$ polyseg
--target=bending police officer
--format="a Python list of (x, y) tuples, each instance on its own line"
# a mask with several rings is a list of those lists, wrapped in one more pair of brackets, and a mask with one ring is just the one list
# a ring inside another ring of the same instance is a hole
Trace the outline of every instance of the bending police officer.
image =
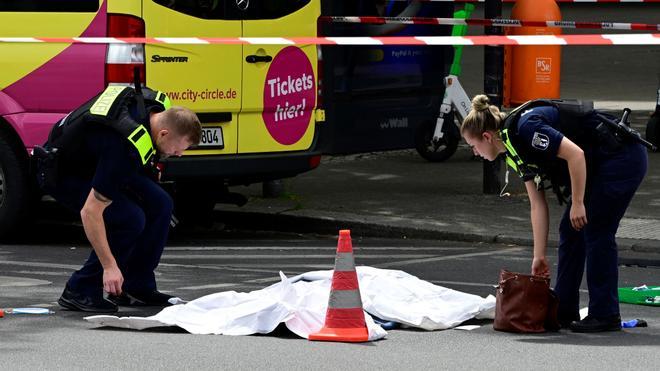
[[(85, 233), (93, 249), (85, 264), (70, 277), (58, 302), (62, 307), (72, 310), (95, 312), (116, 312), (118, 305), (168, 305), (172, 296), (157, 291), (154, 271), (158, 264), (167, 238), (173, 207), (172, 198), (156, 183), (155, 164), (158, 157), (181, 156), (184, 150), (200, 142), (201, 126), (196, 114), (184, 107), (172, 106), (165, 94), (145, 88), (143, 97), (130, 87), (109, 86), (106, 90), (66, 116), (54, 126), (43, 149), (34, 150), (39, 163), (38, 180), (44, 191), (54, 197), (57, 201), (80, 214)], [(104, 290), (108, 295), (108, 300), (104, 300)]]
[[(583, 108), (580, 104), (572, 105), (549, 101), (530, 101), (506, 116), (496, 106), (490, 105), (485, 95), (477, 95), (472, 101), (472, 110), (461, 125), (461, 133), (475, 154), (493, 162), (500, 153), (505, 153), (508, 165), (522, 177), (530, 200), (534, 247), (532, 274), (549, 276), (549, 268), (546, 256), (549, 216), (544, 183), (549, 182), (561, 202), (568, 202), (559, 226), (560, 238), (558, 253), (558, 269), (555, 290), (560, 300), (558, 314), (561, 325), (577, 332), (592, 332), (620, 330), (620, 318), (618, 295), (618, 258), (615, 236), (619, 223), (647, 170), (647, 153), (638, 141), (623, 137), (603, 124), (606, 118), (603, 113)], [(585, 265), (589, 295), (589, 315), (581, 321), (579, 314), (579, 290)]]

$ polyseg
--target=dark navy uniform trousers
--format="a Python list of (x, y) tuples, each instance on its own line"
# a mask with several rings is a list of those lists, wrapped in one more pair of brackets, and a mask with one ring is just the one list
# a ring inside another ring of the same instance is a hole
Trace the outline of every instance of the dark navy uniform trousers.
[[(131, 178), (127, 183), (124, 191), (119, 194), (105, 210), (103, 215), (105, 223), (107, 237), (110, 247), (124, 278), (123, 290), (130, 292), (150, 292), (156, 289), (154, 271), (158, 264), (167, 239), (173, 206), (173, 202), (169, 194), (153, 181), (141, 174)], [(102, 295), (103, 285), (103, 269), (95, 252), (93, 250), (84, 266), (73, 274), (68, 281), (69, 288), (75, 292), (91, 296)], [(56, 190), (51, 193), (57, 201), (78, 212), (82, 209), (91, 189), (90, 182), (68, 176), (60, 180)]]
[(558, 254), (558, 272), (555, 290), (560, 299), (559, 310), (560, 318), (572, 319), (579, 318), (579, 291), (586, 263), (586, 278), (589, 294), (589, 315), (595, 317), (605, 317), (619, 314), (618, 289), (618, 255), (615, 237), (620, 221), (647, 171), (647, 151), (640, 143), (626, 145), (619, 151), (608, 151), (602, 148), (595, 151), (591, 170), (585, 203), (588, 224), (580, 231), (573, 230), (570, 221), (570, 202), (565, 211), (559, 227), (560, 239)]

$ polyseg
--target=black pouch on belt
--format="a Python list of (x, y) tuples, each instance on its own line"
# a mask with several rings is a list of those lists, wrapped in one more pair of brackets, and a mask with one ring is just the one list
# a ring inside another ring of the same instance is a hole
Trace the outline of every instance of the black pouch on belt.
[(599, 145), (609, 152), (615, 152), (621, 150), (623, 147), (623, 140), (616, 135), (605, 123), (601, 122), (596, 127), (596, 129)]
[(46, 190), (55, 188), (57, 183), (58, 163), (58, 152), (56, 148), (50, 150), (36, 145), (33, 150), (33, 158), (36, 159), (36, 167), (37, 181), (42, 189)]

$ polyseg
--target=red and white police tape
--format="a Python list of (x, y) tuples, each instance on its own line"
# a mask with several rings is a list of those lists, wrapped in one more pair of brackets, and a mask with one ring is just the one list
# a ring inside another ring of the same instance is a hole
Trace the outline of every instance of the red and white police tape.
[(447, 18), (415, 17), (393, 17), (359, 16), (322, 16), (318, 19), (323, 22), (332, 23), (349, 23), (372, 24), (380, 25), (385, 24), (400, 24), (433, 25), (492, 26), (501, 27), (549, 27), (568, 28), (591, 29), (630, 30), (655, 31), (660, 31), (660, 24), (627, 23), (607, 22), (586, 22), (564, 21), (532, 21), (512, 19), (469, 19)]
[(639, 33), (637, 34), (600, 34), (552, 35), (519, 35), (497, 36), (416, 36), (386, 37), (304, 37), (294, 38), (262, 37), (220, 38), (206, 37), (170, 38), (166, 37), (138, 38), (79, 37), (73, 38), (60, 38), (46, 37), (42, 38), (24, 37), (0, 37), (0, 43), (53, 43), (98, 44), (134, 43), (151, 44), (241, 44), (264, 45), (660, 45), (660, 33)]

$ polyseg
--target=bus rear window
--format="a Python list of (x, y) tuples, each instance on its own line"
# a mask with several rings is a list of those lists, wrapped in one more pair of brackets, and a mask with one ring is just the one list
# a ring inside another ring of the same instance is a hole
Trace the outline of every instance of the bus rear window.
[(293, 13), (302, 8), (310, 2), (310, 0), (261, 0), (259, 1), (237, 0), (152, 0), (158, 4), (167, 7), (181, 13), (195, 17), (204, 19), (225, 20), (234, 20), (243, 19), (247, 20), (270, 19), (276, 19)]
[(236, 5), (234, 0), (230, 1), (212, 0), (152, 0), (157, 4), (171, 9), (177, 12), (198, 18), (216, 20), (231, 20), (240, 19)]
[(0, 11), (5, 12), (97, 12), (99, 8), (99, 0), (2, 0), (0, 3)]

